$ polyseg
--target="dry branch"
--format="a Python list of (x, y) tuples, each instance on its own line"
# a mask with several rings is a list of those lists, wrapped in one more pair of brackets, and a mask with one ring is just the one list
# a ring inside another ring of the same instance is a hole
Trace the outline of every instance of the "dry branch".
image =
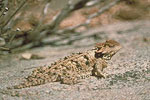
[(6, 26), (17, 13), (26, 3), (28, 1), (25, 0), (23, 1), (22, 2), (14, 12), (9, 18), (6, 19), (8, 19), (2, 27), (6, 27)]
[[(72, 4), (72, 2), (73, 1), (69, 0), (68, 4), (64, 7), (60, 13), (55, 16), (54, 17), (52, 21), (49, 25), (44, 25), (39, 28), (38, 29), (33, 31), (31, 35), (30, 33), (30, 37), (29, 35), (27, 40), (24, 41), (33, 42), (39, 42), (44, 38), (48, 36), (46, 35), (52, 34), (56, 34), (59, 26), (62, 21), (74, 11), (80, 9), (85, 6), (88, 1), (91, 1), (89, 0), (82, 0), (76, 3), (77, 4)], [(40, 34), (37, 34), (38, 33)]]
[[(116, 0), (107, 5), (99, 9), (99, 11), (93, 14), (89, 15), (86, 21), (84, 22), (86, 23), (82, 23), (78, 25), (67, 28), (62, 30), (59, 30), (55, 33), (61, 34), (69, 31), (73, 31), (78, 28), (82, 26), (86, 26), (90, 23), (92, 19), (98, 16), (104, 12), (108, 10), (119, 2), (121, 0)], [(95, 4), (94, 3), (94, 5), (95, 5)]]
[[(19, 35), (15, 34), (18, 36), (12, 35), (11, 38), (9, 40), (8, 44), (11, 50), (12, 49), (14, 50), (12, 51), (17, 51), (31, 48), (35, 46), (39, 46), (42, 43), (43, 39), (47, 38), (50, 34), (65, 36), (61, 34), (63, 34), (67, 32), (75, 31), (76, 29), (81, 27), (82, 26), (86, 27), (87, 26), (88, 26), (92, 19), (98, 16), (112, 7), (117, 4), (117, 3), (122, 0), (114, 0), (108, 4), (98, 10), (99, 11), (95, 13), (88, 16), (86, 21), (85, 22), (75, 26), (69, 27), (65, 29), (60, 30), (59, 27), (60, 23), (73, 12), (82, 8), (95, 6), (96, 5), (102, 2), (105, 2), (105, 0), (81, 0), (74, 4), (74, 3), (71, 2), (74, 0), (69, 0), (67, 5), (55, 16), (54, 15), (53, 19), (50, 24), (44, 25), (42, 25), (43, 19), (41, 19), (38, 25), (31, 31), (19, 36)], [(9, 27), (6, 27), (10, 22), (16, 14), (23, 6), (26, 2), (26, 0), (24, 0), (13, 14), (7, 20), (4, 25), (6, 28), (7, 29)], [(42, 18), (44, 17), (51, 0), (47, 0), (46, 2), (45, 0), (45, 6), (43, 6), (43, 9), (41, 13)], [(17, 45), (13, 45), (11, 48), (10, 43), (14, 40), (12, 39), (17, 39), (17, 43), (19, 38), (22, 42), (19, 42), (21, 43)], [(67, 37), (63, 37), (61, 38), (65, 38)], [(10, 30), (9, 32), (11, 32)], [(68, 36), (67, 38), (69, 38)], [(13, 21), (12, 22), (13, 24)]]

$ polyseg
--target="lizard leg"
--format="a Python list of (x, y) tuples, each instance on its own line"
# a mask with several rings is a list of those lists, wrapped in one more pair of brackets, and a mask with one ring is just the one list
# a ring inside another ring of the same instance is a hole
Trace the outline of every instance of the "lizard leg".
[(70, 85), (78, 83), (77, 79), (73, 78), (68, 78), (70, 77), (66, 78), (63, 78), (61, 81), (61, 83)]
[(101, 77), (105, 78), (105, 76), (103, 72), (102, 73), (103, 69), (103, 68), (107, 67), (107, 65), (105, 61), (101, 60), (97, 61), (97, 62), (94, 66), (92, 73), (92, 75), (98, 77), (99, 78), (103, 78)]
[(105, 78), (105, 77), (104, 73), (100, 70), (98, 70), (96, 69), (93, 74), (95, 76), (98, 78)]
[(75, 74), (72, 75), (68, 74), (69, 75), (61, 76), (60, 82), (63, 84), (67, 84), (70, 85), (75, 84), (79, 82), (79, 80)]

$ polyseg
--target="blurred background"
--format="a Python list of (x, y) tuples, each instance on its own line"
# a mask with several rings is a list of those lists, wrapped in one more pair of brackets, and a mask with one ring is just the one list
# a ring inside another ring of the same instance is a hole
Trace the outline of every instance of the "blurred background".
[[(150, 19), (150, 0), (0, 0), (0, 54), (7, 53), (16, 52), (36, 47), (47, 45), (56, 45), (53, 36), (69, 39), (73, 35), (79, 35), (88, 30), (93, 28), (115, 23), (127, 21), (148, 20)], [(53, 40), (46, 41), (50, 39)]]

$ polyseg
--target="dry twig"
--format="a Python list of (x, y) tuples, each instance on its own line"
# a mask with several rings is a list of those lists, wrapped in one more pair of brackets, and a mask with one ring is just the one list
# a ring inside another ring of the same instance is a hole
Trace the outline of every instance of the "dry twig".
[[(35, 29), (20, 36), (15, 36), (20, 38), (22, 42), (19, 44), (11, 47), (10, 45), (10, 48), (14, 48), (14, 51), (22, 50), (32, 48), (32, 47), (40, 45), (41, 42), (42, 44), (43, 39), (47, 38), (50, 34), (65, 36), (63, 34), (67, 32), (75, 31), (76, 29), (81, 27), (82, 26), (86, 27), (87, 26), (88, 26), (92, 19), (98, 16), (112, 7), (117, 4), (117, 3), (122, 0), (114, 0), (108, 4), (98, 10), (99, 11), (95, 13), (88, 16), (86, 21), (85, 22), (75, 26), (69, 27), (65, 29), (60, 30), (59, 27), (60, 23), (73, 12), (82, 8), (95, 6), (96, 5), (102, 2), (105, 2), (105, 0), (81, 0), (76, 3), (72, 3), (73, 0), (69, 0), (67, 5), (55, 16), (54, 15), (53, 19), (50, 24), (44, 25), (42, 25), (43, 19), (41, 19), (39, 23)], [(26, 2), (26, 0), (24, 0), (16, 10), (7, 20), (4, 25), (6, 28), (7, 30), (8, 28), (7, 26), (16, 14), (23, 6)], [(45, 0), (45, 6), (43, 6), (43, 9), (41, 13), (42, 18), (44, 17), (51, 0), (47, 0), (46, 2)], [(10, 44), (10, 41), (11, 43), (13, 39), (16, 39), (14, 35), (9, 39), (9, 43), (8, 44)], [(3, 29), (5, 29), (4, 27)], [(67, 37), (63, 37), (65, 38)], [(13, 21), (12, 22), (13, 24)]]

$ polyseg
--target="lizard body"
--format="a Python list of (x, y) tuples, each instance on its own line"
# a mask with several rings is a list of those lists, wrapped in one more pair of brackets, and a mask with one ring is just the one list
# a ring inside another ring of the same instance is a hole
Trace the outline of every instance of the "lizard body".
[(65, 58), (54, 63), (49, 66), (40, 67), (32, 71), (32, 74), (27, 77), (25, 81), (25, 82), (22, 83), (13, 87), (13, 88), (17, 89), (24, 88), (28, 87), (35, 86), (51, 82), (56, 82), (58, 81), (64, 84), (74, 84), (80, 82), (81, 79), (84, 79), (91, 76), (95, 76), (99, 78), (104, 77), (103, 72), (102, 72), (105, 67), (107, 67), (107, 60), (110, 60), (112, 56), (118, 52), (121, 48), (120, 44), (117, 42), (113, 40), (107, 40), (106, 42), (102, 43), (97, 43), (95, 47), (95, 48), (92, 49), (82, 53), (77, 53), (70, 55), (72, 56), (65, 57)]

